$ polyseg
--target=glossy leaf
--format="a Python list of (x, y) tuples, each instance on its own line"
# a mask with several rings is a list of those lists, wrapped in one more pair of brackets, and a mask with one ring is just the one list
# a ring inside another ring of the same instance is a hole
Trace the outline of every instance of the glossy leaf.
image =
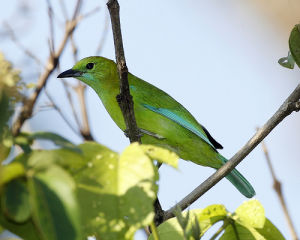
[(288, 55), (287, 57), (280, 58), (278, 61), (279, 64), (284, 67), (291, 69), (293, 69), (295, 64), (295, 61), (293, 57), (290, 52), (289, 50)]
[[(31, 218), (24, 222), (20, 224), (21, 223), (16, 223), (6, 218), (4, 214), (2, 214), (0, 214), (0, 225), (5, 229), (10, 231), (19, 236), (23, 239), (37, 240), (41, 240), (38, 235), (37, 230), (31, 219)], [(0, 204), (0, 211), (1, 213), (4, 211), (3, 210), (1, 206), (3, 204)]]
[(6, 183), (14, 179), (25, 175), (25, 171), (24, 166), (20, 163), (16, 162), (12, 162), (11, 164), (5, 165), (0, 166), (0, 187)]
[(284, 238), (277, 228), (266, 218), (263, 207), (258, 200), (253, 199), (245, 202), (236, 209), (235, 214), (232, 215), (230, 223), (226, 228), (224, 233), (220, 239), (221, 240), (237, 239), (254, 240), (273, 240), (277, 239), (279, 240), (283, 240)]
[(289, 40), (289, 46), (291, 54), (293, 58), (298, 66), (299, 68), (300, 66), (300, 24), (296, 24), (298, 25), (295, 25), (291, 32)]
[(28, 220), (31, 215), (31, 208), (29, 202), (29, 194), (26, 186), (24, 181), (18, 180), (14, 180), (5, 185), (4, 189), (1, 195), (1, 199), (2, 211), (6, 218), (14, 222), (19, 223), (26, 222), (24, 221)]
[(28, 183), (30, 196), (30, 201), (32, 208), (32, 216), (41, 238), (47, 240), (68, 240), (68, 239), (72, 240), (81, 239), (79, 210), (75, 194), (75, 184), (71, 176), (65, 172), (62, 168), (52, 165), (43, 171), (32, 174), (34, 175), (28, 179)]
[(250, 199), (252, 200), (246, 201), (236, 209), (235, 214), (237, 215), (238, 219), (240, 222), (248, 225), (255, 228), (261, 228), (264, 226), (265, 220), (265, 212), (263, 207), (259, 201), (255, 199)]
[(265, 240), (265, 238), (261, 237), (254, 229), (250, 229), (238, 223), (232, 223), (226, 227), (224, 234), (220, 237), (220, 240), (261, 240)]
[[(217, 222), (221, 221), (225, 219), (228, 212), (223, 205), (211, 205), (204, 209), (190, 210), (189, 213), (190, 215), (186, 231), (189, 236), (193, 236), (196, 232), (200, 230), (200, 234), (201, 236), (213, 225)], [(169, 240), (167, 239), (182, 240), (184, 237), (184, 233), (182, 228), (178, 222), (178, 219), (173, 218), (161, 224), (158, 228), (158, 233), (160, 237), (160, 240)], [(151, 234), (148, 239), (153, 240), (153, 236)], [(198, 227), (192, 226), (197, 223), (200, 225)], [(188, 214), (185, 211), (184, 215)]]
[(264, 224), (263, 228), (256, 229), (258, 233), (260, 233), (265, 239), (270, 240), (283, 240), (285, 239), (279, 230), (274, 226), (270, 220), (266, 219)]
[[(78, 188), (78, 193), (80, 204), (82, 208), (82, 218), (85, 236), (95, 236), (96, 238), (113, 240), (116, 239), (132, 239), (134, 232), (138, 229), (149, 224), (152, 220), (154, 215), (153, 210), (153, 202), (155, 198), (157, 189), (155, 182), (157, 179), (156, 170), (152, 161), (139, 146), (135, 144), (128, 147), (120, 156), (116, 153), (98, 144), (92, 142), (88, 142), (80, 145), (86, 162), (87, 167), (79, 172), (75, 177)], [(85, 206), (91, 206), (87, 209)]]
[[(139, 145), (140, 147), (151, 159), (156, 160), (162, 163), (165, 163), (175, 168), (179, 167), (178, 166), (178, 162), (179, 158), (175, 153), (163, 148), (154, 146), (152, 145)], [(136, 144), (138, 143), (133, 143)]]

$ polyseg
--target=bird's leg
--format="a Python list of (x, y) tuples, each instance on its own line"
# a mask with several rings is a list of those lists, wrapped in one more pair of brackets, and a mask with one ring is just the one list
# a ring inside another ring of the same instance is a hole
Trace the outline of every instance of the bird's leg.
[[(155, 138), (161, 140), (166, 138), (160, 135), (149, 131), (144, 129), (139, 128), (139, 136), (141, 137), (145, 134), (149, 136), (151, 136)], [(125, 129), (124, 132), (125, 136), (128, 137), (128, 129)]]
[(164, 139), (166, 138), (160, 135), (149, 131), (144, 129), (140, 129), (141, 133), (148, 135), (160, 140), (163, 139)]

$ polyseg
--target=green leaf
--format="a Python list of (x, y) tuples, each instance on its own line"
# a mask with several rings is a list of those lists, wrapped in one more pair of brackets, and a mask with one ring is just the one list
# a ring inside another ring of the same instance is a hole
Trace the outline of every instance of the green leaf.
[(7, 158), (11, 150), (11, 147), (7, 147), (0, 142), (0, 165), (1, 163), (1, 162)]
[[(25, 136), (30, 140), (38, 140), (36, 139), (43, 140), (47, 140), (52, 141), (55, 145), (60, 146), (67, 149), (80, 153), (80, 149), (75, 145), (71, 142), (63, 137), (57, 134), (50, 132), (37, 132), (33, 133), (28, 134), (27, 132)], [(25, 134), (24, 132), (23, 134)]]
[(265, 220), (265, 212), (263, 207), (259, 201), (255, 199), (250, 199), (252, 200), (246, 201), (236, 209), (235, 213), (237, 216), (239, 221), (244, 224), (248, 225), (255, 228), (261, 228), (264, 226)]
[(264, 240), (266, 239), (256, 233), (254, 229), (250, 229), (238, 223), (232, 223), (227, 226), (224, 233), (220, 238), (220, 240)]
[(139, 145), (141, 148), (151, 159), (156, 160), (162, 163), (165, 163), (175, 168), (179, 167), (178, 166), (178, 162), (179, 158), (175, 153), (163, 148), (154, 146), (152, 145)]
[(251, 239), (258, 240), (265, 240), (263, 239), (270, 240), (277, 239), (282, 240), (284, 238), (279, 231), (265, 216), (263, 207), (258, 200), (252, 199), (245, 202), (236, 209), (235, 213), (231, 217), (230, 224), (226, 228), (224, 233), (220, 240), (238, 239), (253, 240)]
[(278, 61), (279, 64), (284, 67), (291, 69), (293, 69), (295, 64), (295, 61), (293, 57), (290, 52), (289, 50), (288, 55), (287, 57), (280, 58)]
[(298, 25), (295, 25), (291, 32), (289, 39), (289, 46), (291, 54), (293, 58), (298, 66), (299, 68), (300, 66), (300, 24), (296, 24)]
[(198, 221), (197, 217), (195, 217), (194, 222), (192, 225), (191, 234), (194, 239), (197, 240), (201, 238), (201, 232), (200, 225)]
[(56, 150), (38, 150), (32, 151), (32, 153), (26, 157), (26, 154), (22, 160), (22, 161), (28, 168), (43, 169), (53, 164), (57, 164), (63, 167), (67, 170), (70, 170), (71, 175), (72, 174), (85, 165), (86, 165), (81, 155), (67, 149), (58, 149)]
[(181, 208), (178, 206), (176, 206), (176, 208), (174, 212), (173, 212), (177, 220), (183, 231), (185, 231), (187, 227), (189, 220), (189, 212), (188, 210), (186, 215), (185, 213), (186, 216), (183, 216)]
[(0, 125), (0, 145), (0, 163), (7, 158), (11, 150), (12, 144), (13, 146), (13, 141), (11, 133), (7, 125), (1, 126), (1, 123)]
[(26, 222), (24, 221), (28, 220), (31, 214), (31, 209), (29, 203), (29, 196), (27, 188), (24, 181), (18, 180), (14, 180), (5, 185), (4, 190), (1, 195), (1, 198), (2, 210), (5, 216), (12, 221), (19, 223)]
[[(8, 220), (5, 216), (4, 214), (0, 214), (0, 224), (6, 229), (21, 237), (23, 238), (21, 239), (37, 240), (41, 240), (38, 236), (36, 230), (36, 228), (33, 223), (31, 219), (21, 224), (18, 224)], [(0, 210), (2, 213), (1, 204), (0, 206)]]
[[(96, 143), (88, 142), (80, 145), (87, 167), (78, 172), (75, 177), (78, 188), (79, 203), (82, 208), (82, 220), (85, 236), (95, 236), (96, 238), (113, 240), (124, 239), (132, 239), (136, 230), (144, 226), (148, 226), (154, 217), (153, 208), (153, 203), (155, 199), (157, 189), (155, 182), (157, 179), (157, 171), (152, 161), (137, 144), (130, 145), (120, 156), (114, 152)], [(89, 209), (85, 206), (91, 206)]]
[(1, 89), (1, 84), (0, 87), (0, 138), (2, 141), (2, 136), (5, 130), (5, 128), (7, 125), (7, 123), (12, 113), (10, 100), (6, 93)]
[(79, 210), (75, 194), (75, 184), (71, 176), (61, 168), (54, 165), (52, 165), (43, 171), (35, 172), (31, 173), (34, 174), (28, 179), (28, 183), (30, 196), (30, 201), (32, 208), (32, 213), (33, 219), (39, 231), (41, 239), (50, 240), (66, 240), (70, 239), (71, 240), (81, 239)]
[[(200, 230), (200, 234), (201, 236), (213, 225), (217, 222), (224, 220), (226, 217), (228, 212), (223, 205), (212, 205), (202, 210), (198, 209), (189, 211), (190, 215), (189, 220), (187, 227), (188, 236), (193, 236), (194, 233)], [(168, 239), (177, 240), (182, 240), (184, 236), (184, 233), (181, 226), (176, 218), (172, 218), (161, 224), (158, 228), (158, 232), (161, 240), (170, 240)], [(199, 227), (194, 226), (198, 221)], [(150, 235), (149, 240), (153, 239), (152, 235)], [(184, 212), (183, 215), (184, 216), (188, 213)]]
[(201, 214), (198, 215), (198, 221), (200, 224), (200, 228), (202, 232), (202, 234), (208, 230), (211, 226), (217, 222), (218, 222), (225, 219), (228, 213), (226, 209), (223, 205), (217, 204), (213, 204), (215, 205), (211, 205), (202, 210)]
[(2, 140), (2, 135), (4, 130), (7, 125), (7, 123), (14, 111), (14, 105), (19, 99), (20, 101), (20, 94), (18, 91), (18, 85), (20, 80), (19, 71), (14, 69), (11, 63), (5, 59), (3, 54), (0, 51), (0, 140)]
[(22, 164), (17, 162), (13, 162), (7, 165), (1, 165), (0, 168), (0, 187), (6, 183), (16, 178), (17, 178), (21, 177), (25, 175), (25, 170)]
[(266, 219), (265, 223), (264, 224), (263, 228), (257, 229), (256, 229), (265, 239), (270, 240), (283, 240), (285, 239), (279, 230), (272, 224), (270, 220)]

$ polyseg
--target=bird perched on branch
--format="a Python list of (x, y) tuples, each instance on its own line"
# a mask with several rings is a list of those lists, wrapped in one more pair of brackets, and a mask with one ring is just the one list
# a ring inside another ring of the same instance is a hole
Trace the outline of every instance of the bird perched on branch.
[[(191, 161), (202, 166), (207, 166), (218, 169), (228, 161), (216, 150), (223, 148), (209, 133), (206, 128), (199, 124), (189, 111), (169, 95), (156, 87), (129, 73), (128, 78), (131, 93), (134, 103), (134, 111), (137, 124), (142, 133), (141, 139), (142, 143), (155, 145), (169, 149), (177, 153), (182, 159)], [(88, 57), (79, 61), (70, 69), (58, 75), (58, 78), (74, 77), (92, 87), (97, 93), (114, 122), (124, 131), (126, 130), (124, 119), (116, 98), (119, 93), (119, 77), (115, 61), (101, 57)], [(225, 177), (245, 196), (249, 198), (255, 196), (255, 191), (249, 182), (235, 169)]]

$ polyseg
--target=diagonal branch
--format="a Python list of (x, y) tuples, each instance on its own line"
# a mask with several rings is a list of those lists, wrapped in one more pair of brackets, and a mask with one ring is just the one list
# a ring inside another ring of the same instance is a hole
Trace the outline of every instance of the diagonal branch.
[(300, 111), (300, 83), (295, 89), (270, 119), (266, 122), (264, 126), (258, 130), (254, 136), (246, 143), (244, 147), (237, 152), (230, 160), (217, 171), (206, 180), (202, 183), (189, 194), (184, 198), (177, 204), (165, 212), (164, 221), (174, 216), (173, 211), (175, 210), (177, 205), (182, 209), (185, 209), (199, 198), (229, 173), (259, 144), (283, 119), (289, 115), (294, 111)]
[(81, 3), (81, 0), (78, 0), (75, 9), (72, 20), (66, 23), (64, 36), (59, 47), (56, 52), (50, 53), (48, 59), (44, 72), (40, 76), (38, 80), (36, 88), (30, 97), (26, 99), (20, 113), (17, 118), (13, 125), (12, 129), (12, 133), (14, 136), (18, 135), (22, 126), (26, 120), (32, 116), (33, 108), (43, 88), (46, 84), (49, 77), (54, 70), (58, 66), (58, 61), (66, 45), (67, 41), (77, 25), (78, 21), (77, 17)]

